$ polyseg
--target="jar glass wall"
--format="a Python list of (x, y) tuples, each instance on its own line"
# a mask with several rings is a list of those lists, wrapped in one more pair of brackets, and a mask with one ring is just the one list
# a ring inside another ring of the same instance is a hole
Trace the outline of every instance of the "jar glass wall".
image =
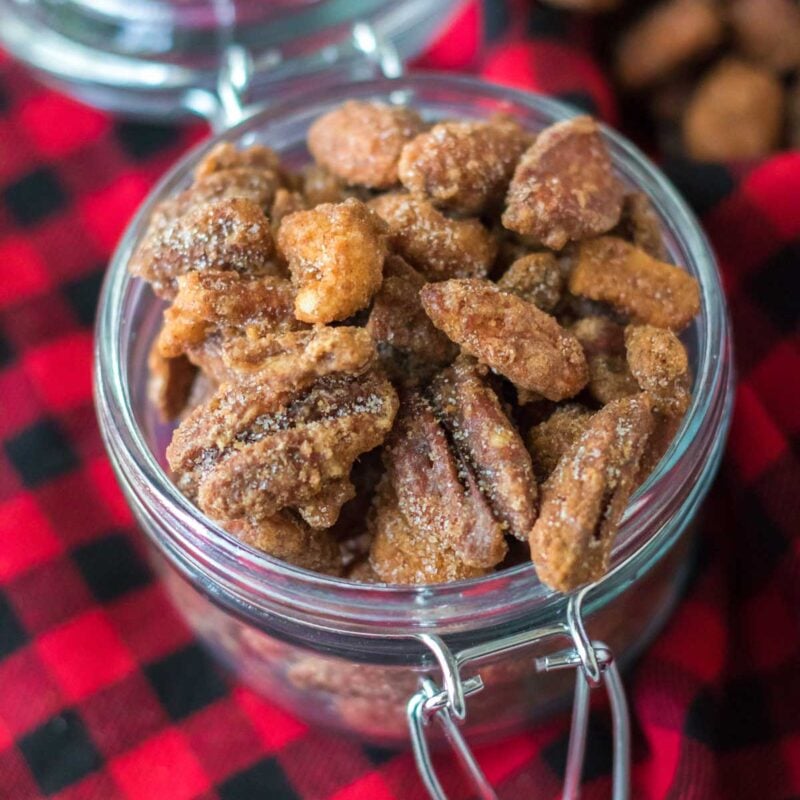
[[(284, 103), (255, 116), (194, 150), (163, 180), (131, 224), (113, 260), (102, 295), (96, 342), (96, 399), (102, 432), (119, 480), (139, 522), (152, 543), (166, 583), (189, 622), (218, 655), (256, 689), (309, 720), (383, 742), (402, 742), (406, 737), (402, 710), (432, 658), (416, 636), (423, 632), (441, 635), (454, 651), (563, 619), (566, 600), (540, 584), (530, 563), (481, 578), (450, 584), (410, 587), (361, 585), (304, 571), (246, 547), (206, 518), (178, 492), (165, 472), (163, 455), (171, 430), (159, 423), (146, 398), (146, 355), (159, 326), (162, 307), (147, 287), (127, 275), (126, 266), (156, 203), (189, 185), (193, 165), (219, 140), (245, 146), (258, 141), (276, 149), (290, 167), (297, 168), (309, 159), (304, 142), (308, 126), (319, 115), (350, 97), (412, 104), (428, 118), (484, 118), (501, 110), (535, 131), (571, 114), (568, 108), (551, 100), (465, 78), (426, 75), (342, 85)], [(694, 274), (701, 284), (702, 310), (685, 335), (694, 373), (693, 402), (672, 445), (653, 474), (632, 498), (615, 544), (611, 572), (591, 590), (584, 606), (589, 634), (607, 642), (624, 664), (640, 650), (667, 616), (680, 591), (692, 525), (720, 459), (729, 420), (732, 391), (732, 367), (727, 317), (717, 269), (698, 224), (666, 179), (627, 141), (607, 130), (609, 148), (622, 181), (649, 194), (662, 223), (671, 258)], [(468, 701), (467, 732), (483, 738), (499, 735), (549, 713), (571, 695), (571, 674), (536, 675), (533, 664), (536, 647), (469, 666), (468, 674), (479, 672), (487, 687)]]

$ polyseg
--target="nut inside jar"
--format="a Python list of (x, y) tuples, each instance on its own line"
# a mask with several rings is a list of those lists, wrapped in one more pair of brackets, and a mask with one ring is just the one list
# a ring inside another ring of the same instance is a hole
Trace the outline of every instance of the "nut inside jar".
[(509, 117), (427, 124), (411, 109), (352, 100), (314, 122), (308, 143), (316, 164), (302, 173), (291, 173), (268, 147), (219, 145), (200, 163), (192, 187), (158, 206), (130, 267), (170, 304), (151, 356), (151, 401), (177, 426), (166, 455), (176, 486), (209, 517), (250, 546), (304, 568), (360, 582), (431, 583), (475, 577), (530, 558), (544, 584), (565, 592), (606, 573), (616, 528), (632, 493), (660, 458), (689, 403), (690, 372), (680, 333), (699, 310), (698, 283), (681, 267), (668, 262), (646, 195), (629, 192), (615, 174), (599, 127), (589, 116), (567, 120), (533, 135)]

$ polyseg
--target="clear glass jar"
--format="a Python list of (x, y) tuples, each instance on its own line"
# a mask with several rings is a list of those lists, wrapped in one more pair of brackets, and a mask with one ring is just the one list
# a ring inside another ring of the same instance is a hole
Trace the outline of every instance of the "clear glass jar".
[[(310, 93), (260, 113), (191, 151), (161, 182), (130, 225), (114, 257), (103, 289), (97, 325), (95, 391), (101, 429), (121, 486), (155, 553), (166, 583), (185, 618), (218, 657), (257, 690), (306, 720), (385, 744), (407, 742), (405, 707), (422, 674), (435, 674), (431, 654), (418, 638), (421, 633), (440, 635), (454, 652), (563, 620), (567, 599), (539, 584), (532, 565), (522, 565), (486, 577), (444, 585), (405, 587), (361, 585), (306, 572), (250, 549), (208, 520), (177, 491), (164, 470), (164, 451), (171, 431), (159, 423), (146, 398), (146, 355), (160, 322), (162, 306), (144, 284), (127, 276), (126, 265), (156, 203), (186, 187), (194, 164), (217, 142), (264, 143), (278, 150), (289, 165), (297, 168), (309, 158), (303, 141), (311, 120), (349, 97), (411, 103), (429, 118), (484, 118), (499, 110), (510, 113), (533, 131), (572, 114), (569, 108), (551, 100), (465, 78), (425, 75), (347, 84)], [(591, 590), (583, 606), (589, 634), (608, 643), (623, 665), (641, 651), (671, 612), (686, 573), (692, 526), (720, 460), (730, 415), (733, 376), (728, 320), (718, 272), (704, 236), (681, 198), (656, 168), (617, 133), (605, 131), (620, 178), (652, 197), (673, 259), (699, 278), (703, 310), (685, 335), (695, 375), (693, 402), (671, 447), (654, 473), (632, 498), (614, 548), (612, 572)], [(572, 678), (566, 673), (537, 674), (532, 661), (544, 648), (536, 644), (468, 667), (483, 678), (485, 689), (469, 698), (464, 731), (480, 740), (505, 734), (562, 707), (571, 693)]]

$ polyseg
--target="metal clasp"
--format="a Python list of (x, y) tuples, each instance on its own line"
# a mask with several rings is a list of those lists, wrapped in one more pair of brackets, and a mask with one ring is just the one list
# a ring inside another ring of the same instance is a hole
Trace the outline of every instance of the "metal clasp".
[(582, 612), (583, 601), (592, 587), (586, 587), (569, 598), (564, 623), (511, 636), (453, 653), (440, 637), (424, 634), (415, 637), (431, 651), (442, 673), (442, 687), (438, 686), (430, 677), (421, 678), (420, 689), (407, 704), (407, 718), (414, 756), (422, 780), (433, 800), (447, 800), (432, 763), (426, 730), (432, 719), (439, 724), (481, 800), (497, 800), (496, 794), (476, 760), (458, 725), (466, 719), (466, 698), (485, 688), (479, 674), (463, 682), (460, 671), (466, 664), (494, 655), (502, 654), (551, 639), (561, 638), (569, 640), (570, 648), (535, 659), (536, 671), (545, 672), (563, 669), (576, 669), (575, 693), (562, 800), (578, 800), (587, 738), (590, 689), (603, 684), (609, 696), (614, 742), (612, 800), (628, 800), (630, 793), (630, 734), (628, 710), (621, 679), (610, 649), (603, 643), (590, 640), (585, 629)]

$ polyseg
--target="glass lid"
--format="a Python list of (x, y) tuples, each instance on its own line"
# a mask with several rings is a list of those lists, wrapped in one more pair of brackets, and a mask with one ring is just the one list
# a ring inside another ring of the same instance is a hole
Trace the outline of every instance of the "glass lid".
[(291, 91), (328, 81), (371, 76), (375, 70), (375, 42), (391, 50), (399, 64), (420, 52), (438, 34), (461, 0), (235, 0), (0, 0), (0, 44), (64, 89), (95, 106), (147, 116), (174, 117), (191, 111), (209, 114), (220, 72), (231, 46), (248, 55), (251, 99), (263, 102)]

